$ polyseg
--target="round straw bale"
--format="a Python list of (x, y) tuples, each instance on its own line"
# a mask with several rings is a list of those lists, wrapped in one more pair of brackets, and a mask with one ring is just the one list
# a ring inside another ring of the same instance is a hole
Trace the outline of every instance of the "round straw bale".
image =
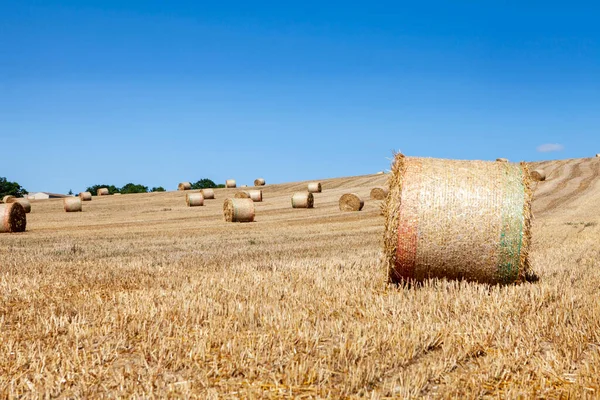
[(389, 192), (388, 188), (382, 187), (376, 187), (371, 190), (370, 194), (370, 198), (376, 200), (385, 200), (386, 197)]
[(67, 212), (81, 212), (82, 210), (82, 202), (80, 198), (78, 197), (67, 197), (63, 199), (64, 206), (64, 210)]
[(262, 202), (262, 196), (263, 198), (262, 190), (248, 190), (247, 192), (252, 200), (255, 202)]
[(537, 169), (531, 172), (531, 178), (535, 181), (545, 181), (546, 179), (546, 174), (544, 170), (542, 169)]
[(8, 199), (7, 203), (13, 203), (17, 202), (21, 204), (23, 207), (26, 213), (30, 213), (31, 211), (31, 204), (29, 200), (25, 198), (16, 198), (12, 197), (14, 198)]
[(251, 198), (251, 197), (248, 191), (239, 191), (234, 194), (234, 198)]
[(99, 188), (97, 191), (97, 196), (104, 196), (109, 195), (109, 191), (108, 188)]
[(112, 194), (114, 195), (112, 196), (118, 196), (122, 195), (122, 193), (117, 192)]
[(596, 153), (596, 158), (600, 158), (600, 153), (598, 153), (597, 155)]
[(322, 189), (321, 183), (319, 182), (312, 182), (308, 184), (308, 192), (313, 193), (321, 193)]
[(224, 202), (223, 209), (225, 221), (230, 222), (250, 222), (254, 221), (255, 213), (254, 203), (252, 199), (246, 198), (235, 198), (231, 199), (226, 199)]
[(15, 196), (9, 195), (7, 195), (3, 197), (2, 202), (6, 204), (8, 204), (11, 199), (15, 199)]
[(236, 188), (236, 181), (233, 179), (230, 179), (226, 180), (226, 188)]
[(380, 171), (375, 174), (380, 175), (381, 175), (385, 173), (384, 171)]
[(189, 182), (182, 182), (178, 184), (178, 190), (182, 191), (187, 190), (191, 190), (191, 183)]
[(499, 162), (508, 162), (510, 161), (506, 158), (497, 158), (496, 161)]
[(264, 186), (265, 184), (265, 179), (263, 178), (258, 178), (254, 180), (254, 186)]
[(339, 200), (339, 205), (340, 211), (361, 211), (364, 205), (364, 202), (357, 194), (353, 193), (348, 193), (341, 196)]
[(291, 199), (293, 208), (313, 208), (314, 204), (314, 197), (312, 193), (308, 192), (298, 192), (293, 195)]
[(26, 228), (26, 213), (24, 208), (21, 203), (17, 202), (6, 204), (0, 204), (0, 233), (24, 232)]
[(203, 206), (204, 204), (204, 198), (202, 194), (203, 193), (187, 193), (186, 196), (186, 203), (188, 207)]
[(201, 192), (203, 195), (204, 199), (215, 199), (215, 196), (214, 189), (210, 188), (204, 188), (206, 189), (202, 189)]
[(391, 282), (420, 281), (430, 278), (462, 279), (492, 284), (522, 282), (529, 272), (528, 250), (531, 239), (531, 203), (532, 193), (530, 176), (526, 164), (474, 161), (466, 161), (405, 157), (399, 153), (395, 158), (389, 182), (389, 194), (385, 201), (384, 259)]
[(80, 191), (79, 196), (82, 201), (90, 201), (92, 200), (92, 196), (91, 192), (81, 192)]

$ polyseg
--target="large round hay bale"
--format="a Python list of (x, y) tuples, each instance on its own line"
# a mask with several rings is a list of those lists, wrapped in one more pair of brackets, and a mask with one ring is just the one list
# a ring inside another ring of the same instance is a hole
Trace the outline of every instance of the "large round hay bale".
[(395, 158), (389, 182), (389, 194), (384, 205), (385, 221), (384, 241), (385, 261), (391, 282), (412, 281), (421, 281), (428, 278), (462, 279), (494, 284), (524, 281), (529, 268), (528, 254), (530, 241), (531, 201), (532, 193), (529, 172), (525, 164), (476, 161), (463, 161), (405, 157), (399, 153)]
[(312, 182), (308, 184), (308, 192), (311, 193), (321, 193), (322, 189), (322, 186), (320, 182)]
[(206, 189), (202, 189), (201, 192), (203, 195), (204, 199), (215, 199), (215, 196), (214, 189), (210, 188), (204, 188)]
[(293, 208), (313, 208), (314, 204), (314, 197), (312, 193), (308, 192), (298, 192), (293, 195), (291, 199)]
[(248, 191), (239, 191), (234, 194), (234, 198), (251, 198), (251, 197)]
[(92, 200), (92, 196), (91, 192), (80, 192), (79, 194), (79, 198), (83, 201), (90, 201)]
[(254, 180), (254, 186), (264, 186), (265, 184), (265, 179), (263, 178), (258, 178)]
[(187, 193), (186, 196), (186, 203), (188, 207), (203, 206), (204, 204), (204, 198), (202, 194), (203, 193)]
[(0, 233), (4, 233), (23, 232), (26, 230), (26, 213), (21, 203), (17, 202), (6, 204), (0, 204)]
[(246, 198), (235, 198), (231, 199), (226, 199), (224, 202), (223, 209), (225, 221), (230, 222), (250, 222), (254, 221), (255, 213), (254, 203), (252, 199)]
[(545, 181), (546, 179), (546, 174), (544, 170), (542, 169), (537, 169), (531, 172), (531, 178), (535, 181)]
[(64, 210), (67, 212), (81, 212), (82, 210), (82, 202), (80, 198), (78, 197), (67, 197), (63, 199), (64, 206)]
[(600, 158), (600, 153), (598, 153), (597, 155), (596, 153), (596, 158)]
[(226, 188), (236, 188), (236, 181), (233, 179), (230, 179), (226, 180)]
[(496, 161), (499, 162), (508, 162), (510, 161), (506, 158), (497, 158)]
[(339, 207), (340, 211), (361, 211), (364, 205), (364, 202), (357, 194), (353, 193), (348, 193), (341, 196), (339, 200)]
[(262, 202), (263, 194), (262, 190), (248, 190), (247, 192), (252, 200), (255, 202)]
[(97, 191), (97, 196), (104, 196), (109, 195), (109, 191), (108, 188), (99, 188)]
[(388, 188), (382, 187), (376, 187), (371, 190), (370, 194), (370, 198), (376, 200), (385, 200), (386, 197), (389, 192)]
[(190, 182), (182, 182), (178, 184), (178, 190), (180, 191), (191, 190), (191, 186), (192, 186)]
[(7, 203), (13, 203), (17, 202), (21, 204), (23, 207), (26, 213), (30, 213), (31, 211), (31, 204), (29, 200), (24, 198), (13, 198), (15, 197), (8, 199)]
[(16, 197), (11, 195), (7, 195), (3, 197), (2, 202), (6, 204), (8, 204), (11, 199), (15, 199)]

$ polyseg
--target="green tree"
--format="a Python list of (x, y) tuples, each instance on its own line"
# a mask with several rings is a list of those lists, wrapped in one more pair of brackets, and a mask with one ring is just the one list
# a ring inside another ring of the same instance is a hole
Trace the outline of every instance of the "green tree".
[(100, 188), (107, 188), (109, 192), (109, 194), (119, 193), (120, 189), (113, 185), (106, 185), (104, 184), (100, 185), (94, 185), (87, 188), (85, 190), (91, 192), (93, 196), (97, 196), (97, 190)]
[(153, 192), (165, 192), (166, 190), (161, 186), (157, 187), (153, 187), (150, 191)]
[(196, 182), (191, 185), (191, 188), (195, 190), (199, 189), (210, 188), (214, 188), (218, 187), (215, 183), (215, 182), (207, 178), (205, 178)]
[(0, 177), (0, 199), (5, 196), (10, 195), (17, 197), (22, 197), (29, 193), (17, 183), (8, 181), (6, 177)]
[(147, 193), (148, 191), (148, 187), (140, 184), (138, 184), (129, 183), (125, 185), (120, 189), (120, 193), (124, 194), (139, 193)]

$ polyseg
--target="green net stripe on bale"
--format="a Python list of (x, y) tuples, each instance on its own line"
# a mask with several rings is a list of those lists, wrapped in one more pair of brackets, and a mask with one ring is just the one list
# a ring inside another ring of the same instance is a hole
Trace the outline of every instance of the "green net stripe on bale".
[(504, 284), (524, 281), (529, 268), (528, 249), (530, 241), (531, 201), (531, 184), (528, 170), (524, 163), (519, 164), (478, 161), (463, 161), (408, 157), (398, 154), (395, 159), (389, 182), (390, 194), (386, 201), (385, 256), (391, 282), (420, 281), (430, 278), (462, 279), (495, 284), (500, 283)]

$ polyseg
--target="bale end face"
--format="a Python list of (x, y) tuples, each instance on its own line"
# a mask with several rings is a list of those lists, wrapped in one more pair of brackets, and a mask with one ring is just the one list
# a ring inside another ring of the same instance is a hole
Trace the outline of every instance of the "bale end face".
[(81, 212), (82, 210), (82, 203), (80, 198), (78, 197), (69, 197), (63, 199), (64, 207), (65, 212)]
[(249, 191), (239, 191), (234, 194), (234, 198), (244, 199), (248, 199), (251, 198), (249, 193), (247, 192)]
[(24, 232), (26, 229), (26, 213), (24, 208), (21, 203), (17, 202), (13, 202), (15, 203), (3, 204), (0, 205), (0, 233), (11, 233)]
[(297, 192), (292, 196), (291, 200), (292, 204), (292, 208), (313, 208), (314, 204), (314, 197), (312, 193), (308, 192)]
[(204, 198), (202, 194), (203, 193), (190, 193), (186, 194), (186, 203), (188, 207), (204, 206)]
[(254, 186), (264, 186), (265, 184), (265, 179), (263, 178), (256, 178), (258, 179), (254, 180)]
[(191, 190), (191, 186), (192, 186), (190, 182), (182, 182), (178, 184), (178, 190), (180, 191)]
[(371, 190), (370, 194), (370, 198), (376, 200), (385, 200), (389, 192), (390, 191), (386, 188), (382, 187), (376, 187)]
[(340, 211), (361, 211), (364, 205), (364, 201), (355, 193), (348, 193), (341, 196), (339, 200), (339, 207)]
[(320, 182), (312, 182), (308, 184), (308, 192), (311, 193), (321, 193), (322, 191), (322, 186)]
[(255, 212), (254, 203), (252, 199), (246, 198), (235, 198), (231, 199), (225, 199), (223, 207), (224, 218), (226, 222), (253, 222), (255, 217)]

